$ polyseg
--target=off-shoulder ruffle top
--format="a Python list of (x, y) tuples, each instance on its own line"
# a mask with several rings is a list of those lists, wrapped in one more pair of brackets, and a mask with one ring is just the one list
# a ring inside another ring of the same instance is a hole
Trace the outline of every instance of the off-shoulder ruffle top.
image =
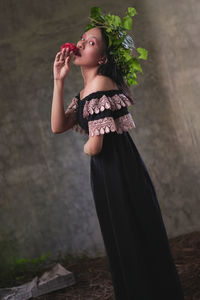
[(73, 98), (71, 102), (68, 106), (64, 114), (71, 114), (75, 121), (75, 124), (72, 129), (82, 134), (92, 136), (116, 131), (118, 134), (122, 134), (124, 132), (136, 127), (131, 114), (127, 108), (132, 104), (129, 98), (125, 95), (121, 89), (118, 90), (109, 90), (99, 91), (91, 93), (82, 99), (80, 99), (80, 92)]

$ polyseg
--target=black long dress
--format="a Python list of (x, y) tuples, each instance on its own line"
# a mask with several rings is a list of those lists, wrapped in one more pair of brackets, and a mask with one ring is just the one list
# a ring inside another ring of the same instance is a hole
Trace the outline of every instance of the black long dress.
[(130, 135), (128, 130), (136, 127), (131, 115), (127, 107), (131, 104), (128, 98), (123, 94), (122, 90), (111, 90), (92, 93), (80, 100), (80, 93), (76, 95), (67, 109), (67, 113), (73, 113), (77, 121), (73, 129), (79, 132), (90, 136), (104, 134), (102, 151), (98, 154), (90, 157), (90, 180), (97, 214), (107, 254), (113, 285), (116, 300), (183, 300), (184, 296), (180, 281), (170, 249), (167, 235), (154, 186), (147, 169)]

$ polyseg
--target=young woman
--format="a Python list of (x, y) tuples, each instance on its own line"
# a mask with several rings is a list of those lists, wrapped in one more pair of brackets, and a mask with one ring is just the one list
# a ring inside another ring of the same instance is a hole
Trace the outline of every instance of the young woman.
[[(54, 90), (53, 94), (51, 124), (53, 133), (61, 133), (72, 128), (79, 132), (88, 135), (88, 140), (84, 146), (84, 152), (90, 156), (90, 172), (91, 186), (97, 213), (109, 263), (116, 300), (183, 300), (184, 298), (180, 282), (170, 249), (167, 235), (154, 186), (144, 163), (128, 131), (136, 127), (128, 108), (133, 102), (130, 92), (121, 74), (108, 50), (108, 39), (103, 28), (95, 27), (85, 32), (77, 45), (79, 52), (79, 56), (75, 56), (67, 50), (56, 53), (54, 65)], [(73, 99), (66, 111), (64, 111), (63, 96), (64, 81), (70, 70), (70, 63), (72, 56), (74, 65), (80, 66), (84, 82), (84, 87)]]

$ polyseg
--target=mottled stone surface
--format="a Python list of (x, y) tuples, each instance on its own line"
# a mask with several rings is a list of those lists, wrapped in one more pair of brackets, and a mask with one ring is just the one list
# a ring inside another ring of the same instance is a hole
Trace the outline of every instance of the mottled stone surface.
[[(200, 119), (199, 85), (200, 79), (199, 29), (200, 7), (199, 1), (133, 1), (64, 1), (36, 0), (32, 1), (2, 0), (0, 4), (0, 70), (1, 74), (0, 97), (0, 171), (1, 207), (0, 230), (1, 257), (35, 257), (49, 251), (54, 255), (59, 251), (77, 253), (87, 250), (93, 257), (105, 252), (90, 188), (89, 173), (89, 157), (82, 152), (86, 138), (76, 132), (70, 131), (56, 135), (52, 133), (50, 120), (53, 86), (53, 61), (62, 43), (69, 42), (76, 42), (84, 30), (91, 6), (100, 5), (104, 11), (123, 15), (128, 6), (134, 6), (138, 11), (133, 28), (133, 37), (137, 47), (145, 47), (149, 52), (149, 59), (142, 64), (144, 75), (138, 75), (138, 85), (131, 88), (137, 101), (132, 112), (136, 126), (131, 134), (148, 168), (154, 182), (168, 233), (170, 237), (200, 228), (199, 207), (200, 156), (199, 152), (200, 144), (199, 137)], [(64, 102), (66, 107), (77, 92), (82, 89), (83, 83), (79, 68), (73, 65), (65, 83)]]

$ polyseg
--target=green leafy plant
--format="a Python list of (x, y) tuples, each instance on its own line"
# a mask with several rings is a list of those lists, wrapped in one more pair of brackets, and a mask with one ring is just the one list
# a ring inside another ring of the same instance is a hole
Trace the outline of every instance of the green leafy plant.
[(0, 272), (0, 288), (6, 288), (19, 285), (31, 280), (36, 276), (40, 277), (43, 273), (51, 268), (55, 263), (59, 263), (68, 268), (68, 266), (71, 267), (71, 265), (77, 264), (81, 261), (86, 261), (91, 259), (89, 252), (85, 250), (79, 254), (75, 255), (69, 252), (66, 253), (60, 250), (53, 256), (55, 257), (50, 257), (51, 255), (49, 251), (47, 254), (42, 254), (41, 257), (37, 257), (32, 259), (28, 258), (24, 258), (18, 259), (13, 257), (12, 262), (8, 266), (8, 262), (5, 266), (1, 265)]
[(32, 259), (28, 258), (16, 259), (17, 258), (11, 260), (13, 261), (9, 263), (7, 262), (5, 267), (1, 261), (0, 287), (7, 287), (20, 283), (29, 278), (31, 278), (34, 276), (40, 275), (44, 268), (53, 262), (53, 260), (49, 258), (51, 254), (49, 252), (46, 254), (41, 255), (41, 257), (37, 257)]
[(44, 254), (40, 256), (42, 257), (37, 257), (33, 259), (27, 258), (20, 259), (16, 260), (14, 271), (16, 280), (22, 278), (29, 273), (33, 273), (38, 271), (39, 270), (49, 261), (50, 253), (49, 251), (47, 254)]
[(139, 84), (136, 80), (138, 71), (143, 73), (140, 63), (138, 59), (147, 60), (148, 52), (145, 48), (138, 47), (136, 50), (139, 55), (138, 57), (133, 57), (132, 52), (133, 48), (135, 48), (133, 40), (131, 36), (127, 34), (126, 30), (132, 30), (132, 19), (137, 13), (135, 7), (129, 7), (124, 18), (122, 20), (119, 16), (110, 14), (104, 15), (99, 7), (92, 7), (90, 11), (90, 16), (89, 18), (91, 22), (86, 27), (86, 31), (92, 28), (96, 27), (100, 27), (104, 28), (109, 39), (109, 52), (113, 57), (117, 66), (121, 69), (122, 73), (126, 80), (128, 85)]

